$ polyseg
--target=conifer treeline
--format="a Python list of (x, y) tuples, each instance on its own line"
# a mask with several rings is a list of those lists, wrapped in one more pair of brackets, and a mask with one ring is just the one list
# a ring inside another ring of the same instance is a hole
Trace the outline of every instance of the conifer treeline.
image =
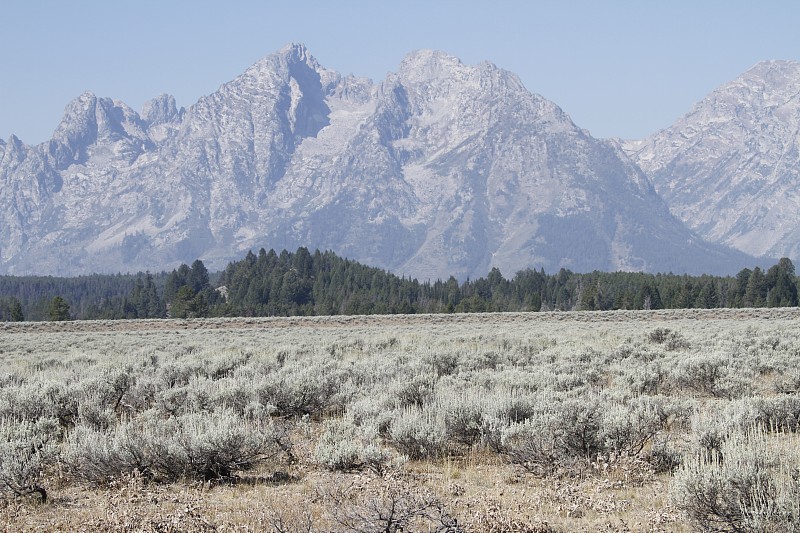
[(0, 276), (0, 321), (18, 321), (21, 313), (25, 320), (48, 320), (50, 316), (50, 306), (54, 298), (58, 296), (62, 298), (69, 304), (71, 317), (81, 319), (103, 319), (136, 318), (131, 299), (136, 293), (136, 287), (150, 279), (151, 284), (163, 286), (167, 273), (151, 276), (144, 274), (134, 275), (126, 274), (104, 275), (98, 274), (68, 278), (47, 276)]
[(264, 316), (426, 313), (501, 311), (587, 310), (798, 306), (798, 282), (793, 263), (786, 257), (767, 270), (745, 268), (734, 277), (634, 273), (626, 272), (577, 274), (565, 269), (549, 276), (542, 270), (526, 269), (508, 280), (495, 268), (484, 278), (460, 282), (454, 278), (432, 282), (420, 282), (339, 257), (332, 252), (310, 252), (304, 247), (293, 253), (260, 250), (258, 254), (250, 252), (241, 261), (233, 262), (217, 276), (211, 276), (200, 259), (169, 273), (107, 276), (97, 275), (74, 278), (0, 276), (0, 320), (45, 320), (54, 318), (48, 304), (58, 295), (69, 304), (71, 318), (96, 319), (224, 316)]

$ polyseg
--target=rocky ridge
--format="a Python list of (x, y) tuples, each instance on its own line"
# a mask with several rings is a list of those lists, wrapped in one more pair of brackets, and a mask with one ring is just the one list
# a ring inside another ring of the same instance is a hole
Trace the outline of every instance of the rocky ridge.
[(736, 79), (714, 90), (674, 124), (644, 140), (624, 144), (625, 149), (636, 163), (643, 169), (676, 216), (707, 240), (736, 248), (751, 255), (800, 258), (800, 100), (800, 63), (792, 61), (766, 61), (756, 65)]

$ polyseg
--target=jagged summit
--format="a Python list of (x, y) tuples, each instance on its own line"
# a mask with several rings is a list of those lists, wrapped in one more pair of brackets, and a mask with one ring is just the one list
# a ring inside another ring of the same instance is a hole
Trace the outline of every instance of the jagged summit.
[(476, 65), (466, 65), (458, 58), (442, 51), (426, 49), (421, 49), (408, 54), (402, 61), (396, 75), (405, 82), (411, 84), (434, 84), (438, 81), (453, 87), (467, 87), (472, 83), (479, 83), (485, 91), (494, 92), (499, 88), (494, 84), (502, 84), (515, 91), (527, 91), (519, 78), (516, 74), (500, 68), (487, 60)]
[(286, 77), (291, 76), (300, 69), (321, 73), (325, 70), (303, 44), (297, 43), (290, 43), (276, 52), (266, 56), (251, 66), (239, 78), (252, 78), (258, 80), (262, 80), (266, 83), (274, 83), (276, 76)]
[(146, 102), (143, 106), (141, 117), (147, 124), (150, 127), (179, 121), (181, 116), (186, 111), (182, 108), (178, 110), (174, 96), (164, 93)]
[(465, 69), (465, 65), (458, 58), (441, 51), (426, 49), (422, 49), (407, 54), (401, 62), (398, 73), (406, 79), (422, 82), (440, 78), (447, 78), (452, 76), (458, 72)]
[(121, 101), (98, 97), (88, 90), (68, 104), (63, 117), (50, 142), (49, 151), (55, 167), (63, 170), (76, 163), (82, 164), (88, 161), (97, 147), (101, 152), (113, 144), (115, 153), (122, 156), (129, 164), (152, 144), (147, 132), (147, 125), (136, 112)]
[(654, 270), (682, 272), (732, 272), (751, 262), (749, 257), (705, 244), (673, 217), (641, 171), (612, 143), (590, 137), (555, 104), (527, 90), (517, 76), (490, 63), (467, 65), (445, 52), (422, 50), (408, 54), (397, 70), (378, 83), (324, 69), (302, 44), (291, 44), (255, 63), (240, 75), (183, 110), (170, 95), (160, 95), (143, 106), (141, 116), (121, 102), (86, 93), (70, 103), (51, 141), (35, 147), (9, 142), (0, 153), (0, 272), (66, 274), (167, 269), (200, 257), (212, 268), (221, 268), (250, 249), (307, 247), (326, 249), (377, 266), (424, 279), (485, 275), (493, 266), (510, 275), (522, 268), (590, 270)]
[(276, 55), (283, 56), (289, 61), (308, 63), (318, 66), (316, 59), (311, 54), (303, 43), (289, 43), (279, 50)]

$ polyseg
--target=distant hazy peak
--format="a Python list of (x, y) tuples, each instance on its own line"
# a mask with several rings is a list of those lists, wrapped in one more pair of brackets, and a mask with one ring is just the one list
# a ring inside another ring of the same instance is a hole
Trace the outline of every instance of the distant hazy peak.
[(624, 147), (651, 180), (674, 214), (706, 239), (734, 247), (751, 254), (796, 258), (800, 250), (800, 226), (797, 222), (799, 210), (796, 193), (798, 177), (798, 149), (800, 125), (800, 63), (795, 61), (773, 60), (758, 63), (736, 78), (716, 88), (671, 126), (639, 142), (626, 143)]
[(11, 159), (19, 158), (20, 155), (24, 153), (25, 147), (24, 143), (15, 135), (11, 134), (9, 137), (7, 145), (4, 141), (0, 140), (0, 164), (7, 157)]
[(790, 78), (796, 78), (800, 77), (800, 62), (792, 60), (765, 60), (757, 63), (743, 74), (740, 78), (752, 78), (757, 77), (763, 79), (769, 79), (774, 76)]
[(278, 51), (275, 55), (283, 57), (288, 61), (309, 63), (318, 66), (318, 63), (308, 50), (304, 44), (300, 43), (289, 43)]
[(276, 52), (268, 55), (259, 60), (245, 71), (245, 76), (261, 77), (264, 73), (268, 74), (288, 70), (293, 66), (304, 65), (310, 69), (316, 71), (324, 70), (316, 59), (311, 54), (304, 45), (295, 43), (287, 45)]
[(727, 101), (734, 101), (738, 104), (736, 108), (728, 108), (730, 114), (737, 114), (736, 109), (746, 108), (763, 110), (771, 107), (785, 105), (800, 94), (800, 62), (785, 60), (772, 60), (758, 63), (733, 80), (718, 87), (694, 106), (689, 114), (722, 104), (723, 109)]
[(135, 111), (122, 101), (97, 96), (89, 90), (67, 104), (63, 117), (50, 142), (49, 150), (57, 168), (65, 168), (75, 162), (84, 162), (90, 155), (90, 147), (98, 143), (109, 142), (125, 139), (132, 141), (141, 148), (142, 143), (148, 143), (147, 125)]
[(463, 63), (460, 59), (445, 52), (437, 50), (423, 49), (408, 54), (402, 61), (397, 73), (397, 77), (407, 84), (427, 84), (443, 81), (449, 85), (468, 84), (477, 84), (481, 89), (492, 92), (492, 88), (503, 88), (512, 92), (523, 91), (529, 93), (520, 79), (516, 74), (498, 67), (492, 62), (484, 61), (476, 65), (470, 65)]
[(11, 134), (9, 137), (7, 147), (10, 148), (8, 149), (17, 147), (18, 148), (24, 146), (24, 144), (15, 134)]
[(401, 62), (399, 69), (399, 74), (413, 77), (422, 80), (441, 77), (450, 74), (455, 71), (464, 68), (464, 64), (456, 57), (448, 54), (442, 51), (426, 49), (422, 49), (407, 54)]
[(149, 126), (153, 126), (176, 121), (180, 118), (181, 111), (177, 110), (176, 102), (174, 96), (164, 93), (145, 103), (142, 110), (141, 117)]
[(319, 63), (302, 44), (289, 44), (278, 51), (262, 58), (249, 67), (243, 74), (223, 85), (222, 87), (234, 87), (244, 83), (261, 92), (269, 92), (293, 78), (302, 85), (305, 83), (301, 80), (313, 80), (321, 86), (324, 92), (330, 91), (339, 81), (341, 77), (337, 72), (325, 69)]

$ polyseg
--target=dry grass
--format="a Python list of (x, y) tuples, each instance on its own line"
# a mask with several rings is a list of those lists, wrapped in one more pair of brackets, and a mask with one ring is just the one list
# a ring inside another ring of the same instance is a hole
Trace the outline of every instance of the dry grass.
[(374, 315), (298, 317), (219, 318), (181, 319), (109, 320), (70, 321), (62, 322), (0, 322), (0, 333), (86, 332), (91, 333), (100, 332), (214, 330), (309, 328), (339, 328), (403, 326), (463, 325), (476, 324), (529, 325), (546, 324), (555, 322), (570, 323), (642, 323), (687, 321), (792, 320), (800, 319), (800, 308), (752, 308), (740, 309), (726, 308), (722, 309), (688, 309), (645, 311), (625, 310), (616, 311), (526, 312), (404, 315)]
[(148, 484), (136, 477), (121, 480), (106, 489), (68, 484), (53, 491), (54, 495), (45, 505), (30, 499), (7, 500), (0, 512), (0, 519), (9, 531), (117, 531), (155, 532), (204, 531), (304, 531), (311, 522), (314, 531), (343, 531), (330, 511), (342, 506), (341, 500), (332, 508), (332, 494), (343, 493), (346, 498), (378, 499), (387, 488), (398, 487), (409, 494), (434, 494), (465, 531), (486, 532), (586, 532), (605, 531), (668, 532), (687, 531), (678, 512), (669, 505), (666, 494), (667, 479), (639, 474), (637, 465), (617, 465), (579, 477), (540, 479), (498, 462), (473, 458), (465, 461), (409, 464), (406, 469), (381, 476), (371, 473), (334, 474), (311, 468), (299, 478), (276, 482), (264, 473), (247, 477), (233, 485), (214, 485), (198, 483), (164, 485)]

